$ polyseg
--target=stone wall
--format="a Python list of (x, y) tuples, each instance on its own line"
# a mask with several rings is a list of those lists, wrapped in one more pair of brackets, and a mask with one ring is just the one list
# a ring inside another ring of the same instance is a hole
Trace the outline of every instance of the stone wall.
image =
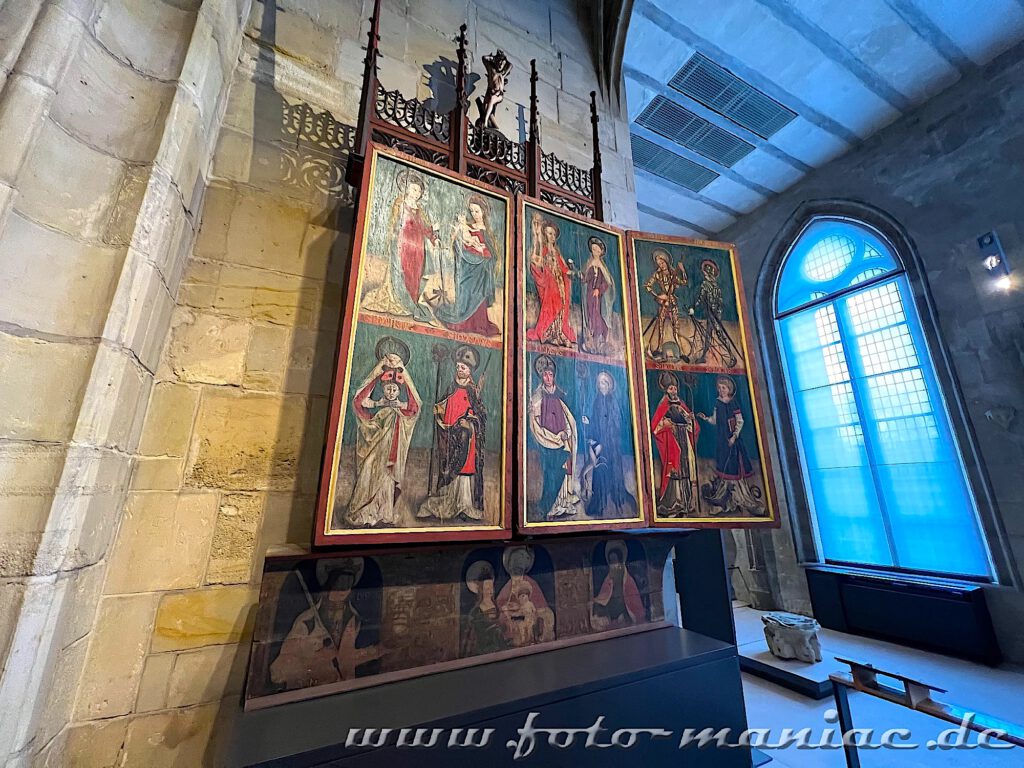
[[(0, 163), (0, 271), (19, 288), (0, 316), (0, 384), (7, 407), (0, 419), (0, 618), (0, 648), (11, 647), (0, 692), (0, 756), (17, 765), (144, 766), (217, 764), (218, 739), (237, 712), (262, 559), (269, 545), (308, 544), (352, 219), (350, 192), (339, 179), (358, 106), (369, 0), (255, 0), (159, 0), (51, 0), (15, 25), (0, 26), (22, 52), (0, 58), (0, 135), (17, 148), (26, 125), (34, 125), (32, 142)], [(517, 137), (528, 93), (528, 60), (538, 59), (545, 148), (585, 168), (591, 165), (587, 94), (598, 86), (590, 55), (587, 10), (571, 1), (384, 0), (381, 77), (386, 87), (443, 103), (458, 24), (467, 22), (473, 69), (480, 72), (478, 56), (501, 46), (516, 66), (498, 124)], [(629, 227), (637, 221), (626, 123), (617, 104), (601, 107), (608, 219)], [(9, 0), (0, 4), (0, 22), (13, 12)]]
[[(802, 200), (836, 198), (860, 200), (887, 211), (910, 232), (923, 262), (940, 323), (1012, 551), (1018, 564), (1024, 564), (1024, 493), (1018, 476), (1024, 463), (1024, 271), (1024, 74), (1024, 47), (1018, 46), (841, 158), (805, 178), (800, 183), (720, 234), (723, 239), (737, 243), (752, 307), (756, 282), (770, 243)], [(1024, 663), (1024, 594), (1010, 586), (989, 590), (989, 603), (1005, 656)], [(771, 537), (777, 568), (773, 574), (775, 599), (787, 606), (806, 606), (805, 585), (795, 562), (792, 538), (784, 529)], [(1013, 290), (999, 291), (981, 264), (976, 237), (994, 228), (998, 231), (1015, 274)], [(762, 574), (747, 574), (753, 583)]]
[(57, 753), (90, 639), (109, 546), (118, 523), (152, 381), (205, 186), (200, 170), (208, 164), (228, 70), (235, 58), (240, 30), (236, 0), (10, 0), (0, 4), (0, 276), (5, 291), (0, 310), (0, 585), (0, 762), (19, 766)]

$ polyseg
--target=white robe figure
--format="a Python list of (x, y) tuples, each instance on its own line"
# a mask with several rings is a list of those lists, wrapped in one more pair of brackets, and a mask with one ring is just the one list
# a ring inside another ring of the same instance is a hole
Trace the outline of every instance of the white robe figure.
[[(357, 421), (356, 456), (356, 480), (346, 515), (347, 523), (356, 527), (397, 524), (402, 519), (398, 503), (405, 472), (409, 446), (421, 408), (421, 401), (414, 384), (407, 372), (396, 374), (396, 369), (405, 367), (397, 357), (387, 354), (358, 389), (353, 404)], [(372, 397), (379, 383), (383, 395), (379, 400)], [(403, 386), (408, 399), (401, 399)]]
[(541, 448), (541, 464), (543, 471), (543, 489), (538, 505), (549, 519), (572, 516), (583, 512), (583, 505), (579, 493), (577, 458), (578, 432), (575, 418), (559, 395), (559, 391), (553, 383), (547, 386), (543, 384), (537, 387), (531, 396), (529, 425), (531, 433)]

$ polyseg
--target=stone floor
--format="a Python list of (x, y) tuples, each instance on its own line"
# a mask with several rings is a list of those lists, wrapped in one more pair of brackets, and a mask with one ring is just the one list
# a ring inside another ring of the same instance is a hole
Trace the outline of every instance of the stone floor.
[[(996, 669), (950, 657), (913, 650), (897, 645), (822, 629), (823, 666), (837, 671), (844, 667), (834, 660), (835, 655), (869, 663), (949, 690), (938, 699), (1014, 722), (1024, 723), (1024, 675), (1021, 671), (1003, 668)], [(809, 728), (816, 741), (831, 724), (825, 721), (825, 713), (835, 706), (831, 698), (815, 702), (760, 678), (744, 673), (743, 681), (749, 727), (770, 730), (775, 741), (783, 728)], [(910, 750), (860, 750), (862, 767), (896, 766), (903, 768), (964, 768), (968, 766), (1007, 768), (1024, 766), (1024, 749), (988, 750), (941, 750), (922, 748)], [(854, 727), (874, 729), (875, 742), (886, 729), (905, 728), (911, 732), (910, 741), (923, 745), (951, 726), (934, 719), (862, 694), (854, 693), (850, 696)], [(846, 764), (841, 750), (791, 749), (766, 751), (774, 760), (767, 765), (780, 768), (842, 768)], [(739, 605), (734, 611), (740, 654), (763, 641), (761, 612)]]

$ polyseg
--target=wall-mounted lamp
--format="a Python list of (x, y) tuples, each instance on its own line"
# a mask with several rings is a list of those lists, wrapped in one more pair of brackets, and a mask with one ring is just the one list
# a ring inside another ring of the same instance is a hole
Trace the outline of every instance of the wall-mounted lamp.
[(1012, 285), (1012, 280), (1010, 274), (1011, 270), (997, 232), (993, 230), (978, 237), (977, 240), (985, 268), (994, 279), (997, 287), (1003, 290), (1009, 290)]

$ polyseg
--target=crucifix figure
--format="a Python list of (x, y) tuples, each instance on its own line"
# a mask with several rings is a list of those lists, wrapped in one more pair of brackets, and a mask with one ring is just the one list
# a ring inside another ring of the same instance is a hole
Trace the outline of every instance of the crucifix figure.
[(481, 57), (486, 70), (487, 85), (485, 94), (476, 101), (480, 114), (477, 125), (481, 129), (499, 130), (494, 116), (497, 105), (503, 100), (512, 65), (502, 50), (499, 49), (492, 54)]

